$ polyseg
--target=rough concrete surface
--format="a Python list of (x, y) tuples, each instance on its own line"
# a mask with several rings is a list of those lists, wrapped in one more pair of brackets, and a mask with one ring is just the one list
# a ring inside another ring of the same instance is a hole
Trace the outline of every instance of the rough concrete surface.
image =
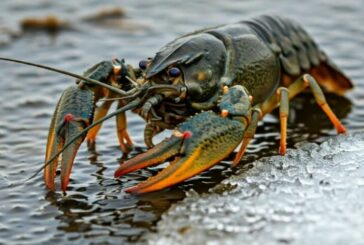
[(286, 156), (277, 156), (264, 158), (253, 163), (253, 167), (225, 180), (206, 194), (200, 195), (192, 191), (184, 200), (171, 207), (158, 224), (156, 233), (148, 234), (145, 238), (149, 244), (364, 244), (364, 166), (363, 162), (364, 150), (364, 133), (357, 133), (349, 136), (342, 135), (331, 138), (320, 145), (311, 143), (303, 144), (296, 149), (289, 149)]

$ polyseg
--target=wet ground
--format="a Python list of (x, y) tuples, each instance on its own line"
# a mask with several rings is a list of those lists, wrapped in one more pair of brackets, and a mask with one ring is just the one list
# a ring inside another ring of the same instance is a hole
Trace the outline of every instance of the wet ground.
[[(29, 182), (24, 182), (41, 164), (44, 154), (48, 126), (58, 97), (66, 87), (73, 84), (72, 79), (43, 70), (1, 62), (0, 75), (0, 244), (43, 244), (51, 242), (66, 244), (78, 244), (132, 243), (145, 241), (143, 235), (156, 230), (156, 224), (162, 215), (173, 203), (184, 198), (186, 191), (192, 189), (201, 194), (235, 173), (229, 167), (229, 161), (225, 161), (211, 170), (183, 184), (164, 191), (142, 196), (132, 196), (123, 192), (124, 188), (134, 185), (157, 171), (161, 167), (130, 174), (119, 180), (111, 178), (121, 156), (112, 120), (106, 123), (98, 140), (96, 152), (89, 152), (84, 145), (78, 154), (67, 195), (47, 191), (40, 176)], [(163, 45), (181, 34), (204, 27), (237, 21), (265, 13), (272, 13), (295, 18), (307, 29), (322, 47), (348, 75), (354, 81), (355, 89), (344, 98), (329, 95), (329, 102), (351, 132), (363, 130), (364, 108), (363, 88), (364, 84), (364, 60), (363, 55), (364, 39), (363, 16), (364, 6), (360, 0), (340, 2), (310, 0), (298, 2), (288, 1), (195, 1), (190, 3), (177, 1), (102, 1), (66, 1), (52, 2), (43, 0), (25, 1), (2, 0), (0, 4), (0, 56), (13, 57), (58, 67), (79, 73), (97, 62), (114, 57), (126, 58), (127, 63), (135, 65), (142, 59), (153, 55)], [(301, 96), (293, 102), (289, 126), (289, 147), (294, 148), (298, 142), (321, 142), (336, 133), (310, 96)], [(256, 137), (243, 161), (249, 163), (261, 157), (275, 155), (278, 147), (278, 122), (275, 116), (268, 116), (258, 129)], [(68, 27), (59, 32), (23, 31), (20, 24), (24, 18), (49, 16), (54, 15), (62, 21), (69, 23)], [(137, 146), (131, 156), (145, 150), (142, 135), (144, 124), (139, 118), (129, 115), (130, 133)], [(105, 21), (90, 21), (88, 17), (110, 6), (125, 9), (125, 16)], [(339, 170), (332, 170), (329, 175), (341, 174)]]

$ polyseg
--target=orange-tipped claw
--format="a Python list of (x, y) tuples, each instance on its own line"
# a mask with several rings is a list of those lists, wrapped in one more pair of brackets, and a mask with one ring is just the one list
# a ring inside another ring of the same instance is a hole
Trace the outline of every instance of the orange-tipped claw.
[[(75, 87), (70, 87), (64, 91), (59, 101), (52, 119), (49, 132), (45, 160), (46, 162), (52, 158), (65, 144), (72, 143), (62, 152), (61, 177), (61, 188), (65, 193), (69, 180), (70, 174), (76, 154), (85, 136), (84, 135), (71, 142), (70, 141), (88, 125), (92, 121), (94, 106), (93, 97), (93, 93), (88, 90), (79, 88), (74, 86)], [(44, 180), (47, 187), (52, 190), (55, 190), (55, 177), (58, 164), (58, 156), (53, 161), (44, 168)]]
[(125, 162), (115, 171), (114, 176), (119, 177), (126, 174), (137, 170), (143, 168), (155, 165), (161, 163), (166, 160), (170, 157), (175, 156), (179, 151), (183, 141), (183, 137), (173, 136), (164, 140), (160, 143), (145, 153), (137, 155), (137, 156)]
[(212, 112), (203, 112), (193, 117), (189, 120), (179, 125), (178, 129), (170, 139), (164, 141), (145, 153), (126, 162), (116, 171), (115, 176), (119, 176), (131, 171), (162, 162), (174, 154), (175, 158), (167, 168), (163, 170), (155, 176), (141, 183), (126, 190), (128, 192), (139, 194), (163, 189), (181, 182), (198, 174), (216, 164), (230, 154), (236, 147), (241, 142), (246, 125), (243, 123), (222, 117)]

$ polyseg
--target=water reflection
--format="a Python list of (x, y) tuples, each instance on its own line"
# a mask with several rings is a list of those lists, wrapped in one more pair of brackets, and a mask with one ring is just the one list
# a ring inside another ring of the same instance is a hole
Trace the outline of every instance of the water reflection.
[(78, 188), (71, 184), (66, 195), (61, 194), (49, 191), (45, 197), (49, 204), (57, 208), (59, 214), (54, 218), (59, 221), (58, 230), (69, 233), (77, 234), (78, 239), (85, 239), (93, 237), (100, 237), (109, 236), (130, 242), (136, 241), (144, 232), (151, 229), (164, 211), (169, 208), (172, 203), (183, 198), (184, 194), (183, 190), (177, 188), (139, 196), (124, 194), (123, 189), (135, 184), (152, 173), (145, 171), (127, 176), (121, 180), (116, 180), (103, 176), (103, 171), (107, 168), (103, 167), (103, 163), (91, 161), (96, 167), (94, 184)]

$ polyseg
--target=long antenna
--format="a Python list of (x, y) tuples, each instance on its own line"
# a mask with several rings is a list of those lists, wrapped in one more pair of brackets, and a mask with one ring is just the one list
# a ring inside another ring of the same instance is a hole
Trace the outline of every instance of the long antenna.
[(92, 84), (98, 85), (106, 88), (114, 92), (123, 96), (128, 96), (133, 94), (136, 92), (136, 88), (134, 88), (127, 92), (124, 91), (115, 87), (109, 85), (96, 80), (79, 75), (74, 73), (59, 69), (35, 63), (14, 59), (2, 57), (0, 57), (0, 60), (8, 61), (27, 65), (37, 67), (44, 69), (49, 70), (66, 75), (82, 80), (83, 80)]

